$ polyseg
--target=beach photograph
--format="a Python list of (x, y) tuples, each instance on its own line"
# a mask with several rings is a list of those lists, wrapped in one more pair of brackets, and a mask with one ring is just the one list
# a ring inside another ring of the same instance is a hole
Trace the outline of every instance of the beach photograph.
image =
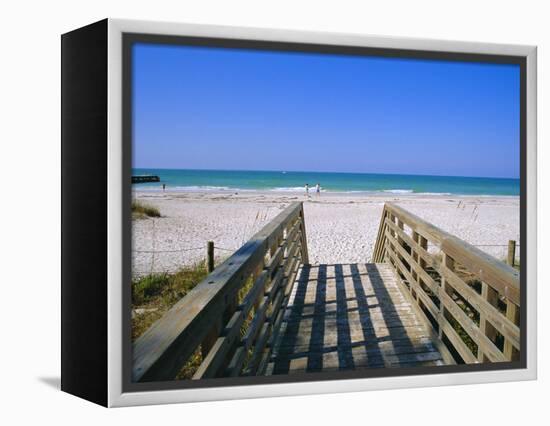
[(131, 324), (133, 382), (188, 381), (237, 377), (316, 374), (344, 371), (437, 371), (441, 366), (516, 362), (520, 356), (520, 69), (511, 64), (148, 43), (137, 43), (132, 47)]

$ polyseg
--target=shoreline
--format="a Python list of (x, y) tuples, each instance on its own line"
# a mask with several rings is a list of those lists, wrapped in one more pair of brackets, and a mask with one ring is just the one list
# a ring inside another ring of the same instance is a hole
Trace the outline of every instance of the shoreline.
[(357, 263), (370, 261), (384, 202), (392, 202), (501, 260), (505, 257), (508, 240), (519, 240), (519, 196), (499, 195), (455, 195), (366, 193), (330, 193), (312, 194), (308, 199), (303, 192), (246, 191), (236, 193), (232, 191), (146, 191), (133, 189), (132, 198), (159, 208), (161, 218), (133, 220), (133, 274), (140, 275), (155, 272), (169, 272), (205, 260), (206, 241), (215, 241), (217, 262), (223, 260), (250, 238), (291, 202), (302, 201), (304, 205), (306, 232), (311, 263)]
[[(142, 187), (137, 189), (132, 188), (132, 193), (155, 194), (205, 194), (228, 195), (244, 195), (248, 194), (273, 195), (284, 195), (301, 196), (306, 197), (305, 189), (298, 190), (288, 189), (251, 189), (229, 188), (225, 189), (214, 187), (210, 188), (194, 187), (170, 187), (163, 191), (162, 187)], [(519, 197), (519, 194), (463, 194), (447, 192), (415, 192), (411, 190), (398, 189), (392, 190), (360, 191), (358, 190), (342, 191), (330, 190), (321, 189), (321, 196), (325, 196), (329, 197), (336, 196), (357, 196), (362, 197), (367, 196), (378, 197), (390, 197), (394, 196), (405, 197), (410, 196), (449, 197)], [(311, 187), (309, 193), (311, 197), (316, 197), (315, 188)]]

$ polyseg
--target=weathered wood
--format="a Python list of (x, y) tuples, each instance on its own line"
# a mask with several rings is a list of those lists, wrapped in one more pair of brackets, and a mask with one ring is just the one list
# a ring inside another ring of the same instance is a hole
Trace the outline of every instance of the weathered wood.
[[(514, 342), (514, 345), (519, 349), (519, 336), (520, 332), (519, 327), (507, 318), (494, 306), (477, 293), (473, 288), (469, 286), (451, 270), (447, 268), (443, 268), (441, 272), (447, 283), (451, 285), (463, 298), (479, 312), (483, 314), (496, 330), (508, 339)], [(495, 298), (494, 294), (490, 297)]]
[(513, 267), (515, 266), (515, 259), (516, 245), (516, 241), (514, 240), (509, 240), (508, 245), (507, 260), (507, 264)]
[(440, 294), (440, 299), (443, 303), (446, 309), (455, 319), (478, 346), (478, 347), (484, 354), (488, 356), (491, 362), (505, 361), (505, 357), (495, 345), (481, 332), (479, 328), (455, 302), (452, 298), (442, 291)]
[(509, 266), (472, 246), (475, 250), (469, 252), (465, 250), (461, 242), (449, 239), (442, 243), (441, 250), (452, 256), (456, 261), (460, 263), (469, 271), (476, 275), (480, 280), (485, 282), (500, 294), (518, 304), (520, 303), (519, 277), (519, 272)]
[(216, 344), (209, 347), (199, 368), (192, 378), (196, 379), (214, 377), (222, 367), (226, 357), (237, 342), (241, 328), (246, 318), (249, 314), (253, 306), (257, 306), (260, 298), (264, 293), (269, 274), (268, 270), (264, 269), (258, 276), (248, 294), (246, 295), (238, 309), (233, 315), (222, 334), (222, 337), (217, 339)]
[(267, 341), (271, 332), (272, 322), (265, 322), (263, 325), (258, 337), (253, 351), (245, 373), (247, 375), (255, 375), (258, 369), (258, 365), (264, 352), (264, 349), (267, 343)]
[(268, 282), (269, 276), (269, 269), (264, 269), (258, 276), (255, 281), (253, 285), (247, 294), (242, 301), (240, 308), (247, 316), (253, 306), (257, 307), (257, 303), (260, 298), (264, 293)]
[[(172, 380), (200, 345), (204, 359), (192, 378), (245, 375), (290, 373), (300, 371), (323, 371), (335, 368), (344, 369), (451, 364), (455, 362), (443, 340), (449, 343), (466, 363), (495, 362), (519, 359), (519, 279), (517, 271), (393, 204), (386, 204), (381, 217), (373, 258), (387, 263), (309, 266), (303, 205), (296, 202), (283, 211), (173, 307), (135, 342), (133, 378), (137, 381)], [(451, 323), (460, 325), (478, 347), (477, 354), (472, 352)], [(472, 277), (479, 279), (482, 286), (481, 295), (465, 282)], [(464, 301), (479, 314), (479, 326), (463, 308)], [(213, 244), (208, 244), (208, 268), (213, 268)], [(505, 338), (502, 352), (495, 344), (497, 332)], [(506, 316), (498, 310), (497, 304), (500, 299), (506, 300)], [(434, 246), (442, 255), (433, 252)]]
[(391, 269), (385, 264), (369, 264), (365, 265), (319, 265), (303, 267), (294, 284), (279, 336), (275, 341), (271, 359), (262, 358), (259, 364), (265, 365), (265, 374), (292, 374), (296, 372), (305, 372), (406, 366), (411, 367), (434, 361), (441, 365), (446, 364), (433, 340), (434, 334), (418, 316), (411, 302), (406, 299)]
[[(480, 321), (479, 328), (482, 333), (487, 336), (490, 340), (494, 342), (497, 334), (497, 329), (491, 324), (490, 320), (488, 320), (486, 312), (482, 309), (478, 309), (480, 316)], [(485, 283), (482, 283), (482, 290), (481, 295), (482, 299), (486, 300), (488, 304), (492, 306), (496, 306), (498, 302), (498, 293), (493, 289)], [(484, 362), (488, 360), (487, 356), (482, 351), (478, 351), (478, 359), (480, 362)]]
[[(499, 362), (518, 358), (520, 345), (517, 308), (520, 300), (519, 275), (516, 270), (463, 241), (393, 204), (387, 203), (383, 211), (374, 252), (373, 259), (386, 261), (393, 267), (407, 292), (418, 305), (427, 310), (436, 322), (440, 338), (446, 337), (465, 362)], [(447, 320), (446, 315), (450, 315), (468, 334), (478, 347), (477, 355), (473, 354), (459, 335)], [(479, 325), (475, 323), (457, 302), (457, 294), (479, 313)], [(458, 275), (477, 278), (481, 282), (482, 294), (478, 293)], [(498, 298), (505, 298), (508, 308), (506, 316), (497, 309)], [(505, 339), (504, 351), (499, 350), (494, 342), (498, 331)], [(428, 242), (437, 248), (440, 254), (433, 252), (432, 245), (428, 251)], [(412, 236), (404, 232), (404, 226), (410, 228)], [(460, 265), (460, 269), (454, 270), (454, 262)], [(437, 273), (438, 281), (434, 280), (433, 273)], [(423, 286), (429, 290), (430, 294), (426, 293)], [(438, 304), (434, 303), (434, 296)]]
[[(519, 360), (519, 346), (511, 339), (505, 339), (504, 350), (504, 354), (506, 358), (515, 361)], [(519, 307), (508, 300), (506, 312), (506, 317), (515, 324), (519, 324), (520, 319), (519, 316)]]
[(222, 326), (222, 319), (221, 317), (215, 321), (211, 324), (209, 329), (201, 343), (201, 356), (206, 357), (216, 342), (220, 334)]
[(305, 225), (305, 219), (304, 215), (303, 204), (301, 204), (300, 215), (300, 221), (301, 243), (301, 253), (302, 263), (307, 265), (308, 263), (309, 265), (309, 259), (307, 239)]
[[(300, 249), (302, 224), (299, 216), (294, 223), (290, 222), (284, 242), (277, 247), (275, 245), (271, 246), (269, 251), (272, 256), (268, 264), (246, 297), (242, 308), (246, 317), (252, 304), (254, 304), (256, 311), (238, 348), (229, 362), (227, 375), (233, 376), (239, 374), (247, 357), (248, 351), (253, 348), (252, 354), (248, 360), (245, 375), (252, 375), (256, 373), (258, 366), (271, 333), (274, 319), (273, 312), (277, 313), (281, 308), (284, 297), (285, 273), (292, 270), (294, 265), (301, 260), (299, 255)], [(193, 378), (198, 379), (209, 377), (213, 377), (222, 365), (222, 361), (229, 352), (230, 348), (235, 342), (236, 334), (235, 330), (239, 330), (242, 325), (242, 320), (232, 326), (232, 333), (223, 340), (219, 339), (211, 354), (203, 362)], [(265, 291), (265, 285), (268, 275), (277, 270), (272, 280), (269, 290)], [(261, 289), (265, 292), (265, 296), (260, 303), (259, 299)], [(285, 249), (289, 251), (288, 257), (283, 259)]]
[(212, 241), (208, 241), (207, 244), (207, 272), (210, 273), (214, 270), (214, 242)]
[(418, 299), (422, 302), (424, 306), (434, 318), (437, 318), (439, 314), (439, 310), (435, 304), (423, 290), (412, 278), (409, 271), (408, 271), (394, 252), (388, 252), (389, 256), (393, 261), (395, 265), (396, 271), (401, 273), (406, 277), (407, 281), (414, 289)]
[[(264, 260), (274, 246), (279, 246), (285, 230), (303, 219), (302, 203), (294, 203), (284, 210), (246, 243), (229, 258), (215, 269), (209, 275), (134, 342), (133, 359), (133, 381), (149, 381), (170, 380), (174, 378), (188, 359), (203, 342), (207, 340), (207, 354), (197, 374), (208, 376), (217, 374), (220, 368), (230, 360), (225, 357), (236, 351), (238, 339), (233, 339), (238, 328), (235, 324), (230, 330), (224, 325), (212, 332), (212, 325), (220, 321), (220, 313), (226, 313), (221, 317), (230, 323), (233, 319), (240, 318), (243, 307), (238, 308), (236, 304), (237, 294), (251, 274), (258, 274), (258, 267), (263, 267)], [(250, 309), (262, 293), (261, 289), (265, 281), (270, 282), (269, 275), (284, 262), (279, 256), (280, 264), (271, 263), (266, 273), (261, 272), (252, 289), (253, 296), (245, 300), (245, 308)], [(302, 251), (300, 251), (301, 244), (295, 244), (291, 248), (298, 247), (296, 257), (300, 261)], [(258, 318), (257, 325), (253, 320), (251, 324), (259, 330), (264, 326)], [(295, 235), (301, 238), (301, 232), (304, 228), (302, 224), (297, 227)], [(216, 338), (222, 329), (226, 330)]]
[[(388, 232), (385, 237), (389, 240), (391, 244), (393, 242), (395, 249), (394, 251), (401, 257), (399, 258), (406, 260), (410, 267), (430, 289), (430, 290), (436, 294), (439, 292), (439, 286), (427, 272), (422, 268), (420, 266), (407, 252)], [(405, 270), (406, 268), (403, 266)]]
[[(273, 331), (265, 342), (258, 371), (262, 374), (264, 372), (275, 342), (278, 336), (284, 315), (284, 312), (288, 304), (290, 297), (290, 292), (293, 287), (297, 275), (299, 270), (300, 262), (299, 258), (296, 257), (292, 262), (290, 266), (286, 271), (283, 279), (281, 283), (281, 287), (274, 303), (273, 309), (270, 313), (269, 320), (270, 326)], [(260, 356), (260, 353), (254, 356)]]
[(386, 208), (384, 208), (381, 216), (377, 238), (375, 242), (374, 252), (372, 261), (375, 263), (379, 263), (383, 262), (385, 250), (384, 245), (384, 240), (383, 235), (385, 231), (386, 227), (386, 219), (389, 217), (389, 213)]
[(504, 356), (493, 343), (463, 311), (447, 293), (444, 289), (437, 284), (426, 272), (422, 270), (419, 266), (397, 241), (387, 232), (386, 238), (390, 241), (393, 240), (398, 253), (408, 262), (411, 268), (416, 270), (421, 276), (423, 281), (436, 297), (437, 296), (443, 305), (438, 309), (421, 287), (415, 284), (406, 267), (405, 268), (400, 259), (393, 259), (399, 264), (399, 268), (402, 273), (408, 277), (409, 283), (414, 284), (416, 291), (421, 298), (433, 317), (441, 321), (444, 309), (448, 311), (470, 336), (475, 343), (479, 346), (482, 353), (486, 355), (491, 362), (500, 361), (504, 361)]
[(485, 281), (496, 290), (500, 293), (514, 301), (514, 303), (519, 304), (519, 272), (475, 247), (421, 219), (413, 214), (392, 203), (386, 203), (385, 208), (415, 231), (422, 235), (431, 242), (438, 245), (441, 250), (451, 256), (473, 273), (477, 275), (480, 280)]
[(240, 328), (244, 321), (244, 315), (243, 311), (237, 311), (233, 316), (222, 336), (218, 338), (195, 373), (193, 379), (199, 379), (211, 377), (214, 377), (223, 364), (226, 355), (238, 337), (238, 335)]
[(467, 363), (473, 364), (478, 363), (476, 355), (472, 353), (470, 349), (464, 342), (460, 336), (444, 316), (440, 321), (440, 327), (442, 327), (443, 333), (451, 343), (453, 347), (459, 354), (466, 364)]
[(427, 251), (427, 240), (419, 234), (417, 233), (419, 241), (415, 241), (406, 234), (393, 223), (390, 221), (386, 221), (385, 223), (387, 227), (391, 230), (395, 231), (403, 241), (413, 248), (415, 252), (419, 255), (420, 260), (419, 265), (423, 269), (427, 266), (435, 267), (433, 268), (438, 270), (440, 262), (432, 255)]

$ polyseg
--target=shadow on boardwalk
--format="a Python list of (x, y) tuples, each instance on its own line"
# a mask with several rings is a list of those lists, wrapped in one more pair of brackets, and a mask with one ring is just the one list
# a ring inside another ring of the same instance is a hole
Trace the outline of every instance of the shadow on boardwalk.
[(411, 305), (400, 291), (392, 270), (385, 264), (324, 264), (315, 266), (307, 265), (303, 266), (297, 278), (279, 338), (275, 347), (267, 374), (286, 374), (298, 372), (310, 372), (389, 367), (443, 365), (441, 355), (433, 344), (425, 325), (415, 314)]

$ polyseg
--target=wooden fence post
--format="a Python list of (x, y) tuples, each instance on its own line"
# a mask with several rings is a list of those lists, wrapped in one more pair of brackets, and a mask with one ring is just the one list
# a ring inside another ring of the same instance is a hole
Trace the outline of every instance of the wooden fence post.
[(507, 262), (510, 266), (514, 267), (515, 262), (516, 242), (515, 240), (509, 240), (508, 245), (508, 249)]
[(210, 273), (214, 270), (214, 242), (212, 241), (208, 241), (207, 244), (207, 272)]

